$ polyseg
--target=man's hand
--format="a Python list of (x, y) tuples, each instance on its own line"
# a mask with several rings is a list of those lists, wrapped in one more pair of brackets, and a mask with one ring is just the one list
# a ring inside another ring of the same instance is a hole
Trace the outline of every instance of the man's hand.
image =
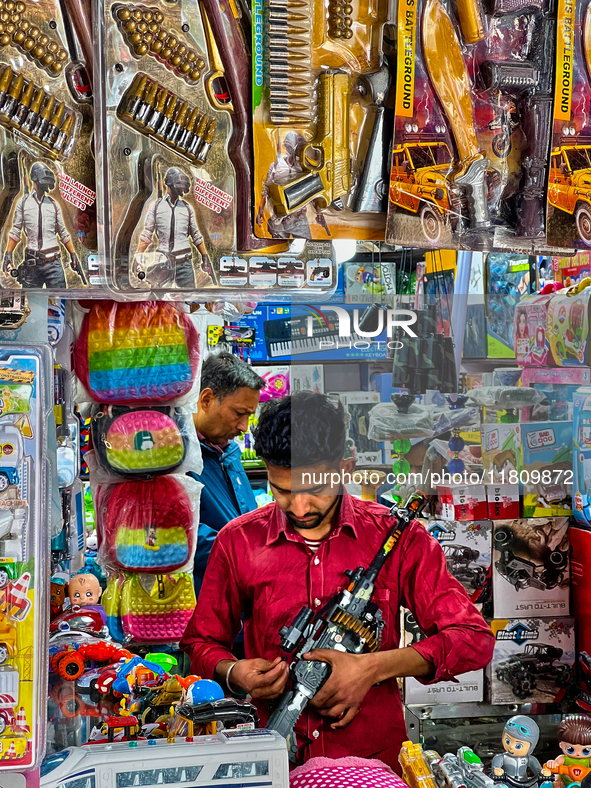
[(6, 251), (4, 256), (3, 263), (2, 268), (3, 266), (3, 272), (7, 274), (12, 272), (14, 270), (13, 257), (13, 253), (10, 251)]
[(325, 684), (311, 701), (311, 705), (319, 709), (321, 715), (335, 718), (339, 720), (331, 725), (332, 729), (344, 728), (352, 721), (359, 711), (366, 694), (376, 682), (371, 661), (367, 659), (370, 655), (362, 655), (350, 654), (338, 651), (319, 649), (305, 654), (304, 659), (325, 662), (331, 666), (332, 672)]
[(273, 699), (283, 694), (289, 675), (288, 665), (278, 657), (272, 662), (261, 658), (246, 660), (239, 660), (231, 672), (230, 682), (238, 685), (248, 692), (253, 698)]
[(264, 208), (262, 204), (257, 213), (256, 219), (256, 223), (257, 225), (261, 225), (263, 223), (264, 219)]
[(211, 277), (213, 278), (213, 269), (211, 264), (210, 257), (206, 254), (202, 254), (202, 270)]

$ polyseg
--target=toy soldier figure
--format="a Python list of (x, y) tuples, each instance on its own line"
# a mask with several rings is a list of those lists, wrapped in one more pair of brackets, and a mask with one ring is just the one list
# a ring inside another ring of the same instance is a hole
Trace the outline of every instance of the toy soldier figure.
[[(14, 275), (24, 288), (41, 287), (66, 289), (66, 282), (58, 238), (70, 255), (70, 267), (77, 272), (85, 284), (85, 279), (81, 274), (82, 270), (70, 236), (65, 226), (61, 206), (48, 194), (57, 186), (54, 172), (42, 162), (35, 162), (30, 169), (31, 190), (25, 181), (25, 193), (17, 203), (3, 261), (3, 272)], [(23, 230), (26, 238), (26, 245), (23, 262), (16, 270), (13, 261), (13, 251), (21, 240)]]
[(166, 259), (166, 265), (173, 273), (177, 286), (182, 289), (193, 289), (196, 285), (192, 260), (193, 254), (190, 243), (190, 238), (201, 255), (203, 271), (212, 276), (211, 264), (201, 235), (197, 226), (195, 212), (192, 206), (181, 197), (190, 191), (191, 183), (189, 177), (180, 168), (170, 167), (165, 176), (166, 196), (160, 196), (148, 207), (143, 231), (140, 237), (135, 260), (136, 275), (141, 279), (146, 278), (141, 256), (152, 242), (154, 234), (157, 239), (156, 251), (162, 259)]

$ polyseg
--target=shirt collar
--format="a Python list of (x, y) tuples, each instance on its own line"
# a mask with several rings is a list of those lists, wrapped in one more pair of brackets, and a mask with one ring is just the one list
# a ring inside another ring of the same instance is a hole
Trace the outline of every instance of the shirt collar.
[[(276, 502), (273, 504), (274, 511), (269, 521), (267, 532), (266, 544), (270, 545), (276, 542), (282, 535), (290, 541), (300, 541), (302, 538), (289, 522), (285, 515)], [(334, 538), (338, 536), (344, 527), (350, 530), (354, 538), (358, 539), (358, 529), (359, 525), (354, 508), (353, 499), (344, 489), (341, 498), (338, 520), (336, 525), (329, 534), (327, 538)]]
[(209, 441), (204, 435), (197, 431), (198, 438), (201, 443), (217, 452), (220, 455), (222, 455), (230, 445), (231, 441), (229, 441), (224, 444), (215, 444)]

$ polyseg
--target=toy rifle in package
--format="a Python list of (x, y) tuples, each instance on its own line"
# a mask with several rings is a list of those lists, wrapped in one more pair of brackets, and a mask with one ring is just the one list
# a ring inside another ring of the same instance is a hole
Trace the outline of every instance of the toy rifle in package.
[(489, 17), (478, 0), (457, 0), (448, 4), (438, 0), (400, 0), (398, 7), (398, 59), (395, 126), (390, 181), (387, 242), (406, 245), (485, 250), (513, 250), (536, 254), (547, 247), (545, 193), (548, 169), (554, 71), (551, 53), (555, 50), (556, 24), (554, 0), (495, 0)]
[(287, 738), (292, 760), (297, 750), (293, 729), (301, 713), (307, 704), (318, 692), (330, 676), (331, 668), (327, 663), (314, 660), (304, 660), (303, 655), (315, 649), (336, 649), (354, 654), (379, 651), (383, 624), (382, 615), (377, 605), (372, 601), (376, 580), (387, 559), (407, 527), (420, 513), (426, 502), (425, 496), (419, 492), (410, 496), (404, 507), (393, 507), (390, 512), (395, 521), (393, 529), (367, 569), (361, 567), (345, 572), (350, 580), (348, 586), (340, 592), (315, 616), (312, 609), (303, 606), (292, 624), (281, 629), (281, 647), (287, 654), (296, 654), (290, 666), (292, 688), (282, 698), (279, 705), (269, 719), (267, 726)]
[(87, 60), (91, 28), (89, 19), (79, 15), (74, 23), (74, 13), (85, 0), (0, 0), (0, 215), (0, 285), (8, 289), (23, 288), (86, 293), (89, 285), (100, 285), (97, 247), (95, 173), (91, 142), (93, 115), (90, 75), (92, 63)]
[[(252, 145), (249, 127), (250, 109), (250, 69), (248, 61), (248, 38), (239, 6), (232, 0), (223, 6), (213, 0), (166, 2), (159, 0), (141, 3), (104, 0), (98, 3), (97, 84), (100, 108), (97, 125), (102, 175), (99, 185), (99, 209), (103, 231), (101, 237), (107, 283), (113, 293), (166, 294), (180, 298), (206, 290), (209, 297), (217, 286), (244, 291), (249, 285), (266, 289), (279, 287), (276, 273), (261, 282), (250, 276), (263, 262), (276, 269), (278, 256), (292, 255), (288, 242), (270, 247), (253, 235)], [(331, 246), (325, 244), (296, 253), (306, 264), (310, 259), (328, 265), (332, 276), (321, 282), (303, 282), (301, 286), (328, 289), (336, 284)], [(223, 276), (229, 258), (231, 269), (245, 276)]]

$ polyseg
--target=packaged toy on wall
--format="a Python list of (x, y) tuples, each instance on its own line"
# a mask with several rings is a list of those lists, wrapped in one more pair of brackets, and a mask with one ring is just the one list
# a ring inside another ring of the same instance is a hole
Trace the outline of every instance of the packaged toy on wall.
[(591, 13), (588, 0), (571, 4), (568, 0), (558, 0), (557, 4), (560, 34), (557, 38), (556, 57), (556, 79), (552, 149), (547, 193), (548, 207), (548, 242), (564, 247), (585, 248), (591, 246), (591, 198), (588, 187), (588, 181), (591, 168), (591, 121), (587, 115), (586, 106), (591, 88)]
[(522, 366), (545, 367), (553, 364), (549, 341), (546, 334), (548, 304), (552, 296), (538, 294), (524, 297), (514, 311), (513, 337), (515, 356), (517, 363)]
[(95, 176), (91, 139), (93, 128), (92, 96), (88, 74), (80, 58), (79, 51), (89, 52), (90, 28), (74, 25), (64, 9), (71, 5), (52, 0), (22, 1), (2, 5), (3, 27), (0, 63), (0, 142), (2, 171), (0, 245), (1, 264), (0, 285), (6, 289), (46, 287), (62, 291), (86, 291), (90, 285), (100, 285), (97, 245)]
[(573, 618), (523, 618), (495, 619), (490, 623), (496, 641), (492, 661), (487, 670), (490, 681), (490, 702), (494, 704), (514, 704), (520, 701), (548, 703), (559, 702), (572, 679), (572, 669), (575, 658), (575, 627)]
[(591, 282), (587, 279), (567, 290), (557, 293), (551, 298), (548, 306), (547, 325), (547, 335), (549, 339), (551, 351), (556, 366), (591, 366), (588, 338), (589, 330), (589, 303), (591, 296), (591, 288), (587, 287)]
[(572, 507), (575, 520), (583, 527), (591, 527), (591, 387), (582, 387), (575, 393), (573, 403), (573, 468)]
[[(265, 244), (253, 237), (252, 150), (248, 129), (250, 81), (244, 23), (238, 10), (205, 0), (199, 4), (186, 0), (165, 6), (102, 0), (97, 7), (97, 41), (98, 145), (103, 168), (98, 187), (102, 253), (105, 259), (108, 285), (114, 292), (146, 294), (152, 292), (176, 294), (209, 290), (220, 285), (237, 289), (250, 287), (327, 291), (336, 281), (330, 242), (291, 251), (287, 242), (265, 251)], [(305, 269), (305, 278), (277, 281), (277, 264), (283, 260), (290, 274)]]
[(582, 281), (582, 280), (591, 276), (591, 265), (589, 252), (578, 252), (576, 255), (567, 257), (553, 257), (553, 270), (554, 280), (560, 283), (565, 287), (569, 287)]
[(588, 386), (591, 382), (591, 369), (581, 367), (571, 368), (563, 367), (552, 369), (524, 368), (521, 380), (523, 386), (534, 388), (544, 395), (544, 401), (529, 408), (522, 409), (521, 413), (522, 421), (526, 422), (555, 421), (564, 421), (572, 419), (573, 411), (573, 399), (578, 388)]
[(449, 14), (441, 0), (402, 1), (398, 6), (398, 52), (400, 60), (396, 83), (396, 112), (386, 242), (412, 246), (429, 245), (447, 248), (508, 249), (517, 245), (533, 253), (537, 245), (545, 244), (545, 185), (550, 138), (553, 74), (551, 54), (554, 50), (556, 22), (552, 5), (544, 0), (534, 5), (496, 0), (489, 9), (476, 0), (460, 3)]
[(43, 734), (45, 723), (46, 642), (47, 622), (46, 618), (48, 563), (48, 520), (50, 516), (48, 484), (54, 470), (48, 467), (46, 426), (52, 403), (51, 359), (49, 349), (42, 346), (20, 346), (0, 345), (0, 386), (1, 398), (0, 423), (0, 617), (0, 769), (26, 769), (36, 766), (43, 756)]
[(484, 474), (484, 481), (492, 483), (505, 484), (517, 484), (520, 480), (519, 475), (523, 466), (521, 423), (499, 424), (485, 424), (481, 424), (482, 459)]
[(524, 337), (524, 327), (518, 322), (515, 326), (516, 333), (514, 335), (514, 325), (518, 304), (535, 289), (536, 278), (535, 271), (535, 258), (523, 255), (497, 254), (490, 254), (486, 256), (485, 277), (485, 295), (487, 326), (487, 356), (509, 358), (514, 357), (514, 345), (518, 337)]
[(464, 587), (470, 595), (482, 588), (491, 565), (492, 533), (492, 524), (490, 520), (483, 520), (467, 522), (438, 520), (427, 520), (423, 522), (427, 531), (440, 543), (445, 555), (448, 570)]
[(523, 517), (544, 517), (571, 514), (571, 506), (573, 470), (573, 421), (568, 421), (560, 422), (535, 422), (522, 424), (523, 466), (522, 481), (524, 486)]
[(568, 524), (568, 517), (539, 518), (494, 521), (493, 535), (493, 584), (494, 612), (496, 617), (512, 617), (529, 613), (533, 615), (569, 615), (569, 584), (570, 578)]

